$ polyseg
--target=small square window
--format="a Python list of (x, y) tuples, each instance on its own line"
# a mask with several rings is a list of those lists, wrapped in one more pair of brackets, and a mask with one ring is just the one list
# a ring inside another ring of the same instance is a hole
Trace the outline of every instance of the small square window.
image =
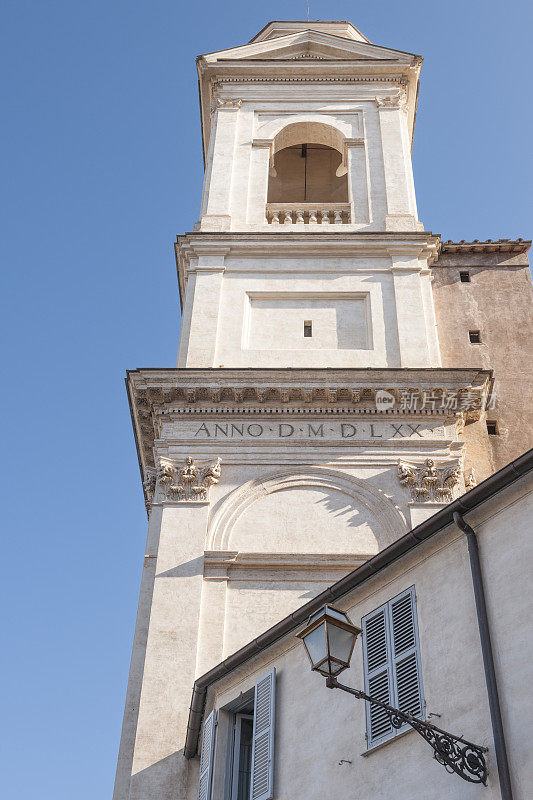
[(481, 343), (481, 338), (480, 331), (478, 330), (473, 330), (469, 331), (469, 337), (470, 343)]
[(460, 271), (459, 276), (460, 274), (460, 281), (466, 283), (471, 281), (470, 277), (470, 273), (467, 271)]
[(497, 422), (495, 421), (491, 421), (487, 420), (487, 423), (486, 421), (488, 435), (492, 435), (493, 436), (498, 435), (498, 429)]
[(307, 337), (312, 337), (312, 322), (310, 321), (304, 321), (303, 329), (303, 333), (304, 337), (309, 338)]

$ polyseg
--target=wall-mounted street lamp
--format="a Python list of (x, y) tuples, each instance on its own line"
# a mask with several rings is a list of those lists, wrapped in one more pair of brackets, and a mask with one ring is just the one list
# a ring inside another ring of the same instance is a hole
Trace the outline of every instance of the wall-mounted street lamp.
[(311, 663), (311, 668), (326, 677), (326, 686), (331, 689), (338, 688), (356, 697), (384, 709), (393, 727), (398, 729), (407, 723), (419, 733), (432, 747), (436, 760), (468, 782), (486, 784), (488, 774), (485, 757), (487, 748), (476, 745), (461, 737), (456, 736), (372, 697), (360, 690), (353, 689), (338, 682), (337, 676), (348, 667), (357, 638), (362, 631), (357, 626), (353, 625), (346, 614), (326, 604), (323, 609), (310, 616), (307, 626), (297, 636), (302, 639)]

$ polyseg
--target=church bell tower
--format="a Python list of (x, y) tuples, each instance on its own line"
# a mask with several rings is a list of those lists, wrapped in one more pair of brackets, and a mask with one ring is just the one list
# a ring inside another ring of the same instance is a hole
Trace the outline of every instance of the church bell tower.
[(247, 44), (197, 58), (205, 168), (204, 188), (199, 218), (191, 232), (177, 237), (176, 254), (183, 316), (177, 368), (130, 370), (127, 383), (149, 521), (148, 535), (115, 790), (114, 800), (182, 800), (192, 797), (197, 759), (187, 760), (183, 753), (193, 681), (271, 626), (469, 488), (474, 464), (464, 429), (480, 418), (490, 383), (489, 371), (471, 368), (442, 368), (431, 283), (440, 241), (418, 218), (411, 158), (422, 58), (374, 44), (348, 22), (270, 22)]

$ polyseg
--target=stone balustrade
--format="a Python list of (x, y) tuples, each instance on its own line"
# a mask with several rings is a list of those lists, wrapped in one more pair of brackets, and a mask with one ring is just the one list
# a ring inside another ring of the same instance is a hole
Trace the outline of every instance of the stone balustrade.
[(266, 218), (268, 223), (272, 225), (312, 225), (345, 224), (350, 222), (350, 205), (343, 203), (328, 203), (324, 204), (302, 203), (268, 203), (266, 207)]

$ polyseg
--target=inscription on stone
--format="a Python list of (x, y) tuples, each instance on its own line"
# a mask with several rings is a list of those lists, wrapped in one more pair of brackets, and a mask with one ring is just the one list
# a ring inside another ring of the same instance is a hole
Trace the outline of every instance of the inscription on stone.
[(436, 422), (412, 422), (357, 421), (317, 420), (313, 421), (298, 419), (288, 421), (266, 420), (262, 419), (240, 420), (203, 421), (181, 420), (170, 423), (170, 435), (180, 439), (213, 440), (295, 440), (318, 441), (418, 439), (442, 439), (447, 436), (443, 425)]

